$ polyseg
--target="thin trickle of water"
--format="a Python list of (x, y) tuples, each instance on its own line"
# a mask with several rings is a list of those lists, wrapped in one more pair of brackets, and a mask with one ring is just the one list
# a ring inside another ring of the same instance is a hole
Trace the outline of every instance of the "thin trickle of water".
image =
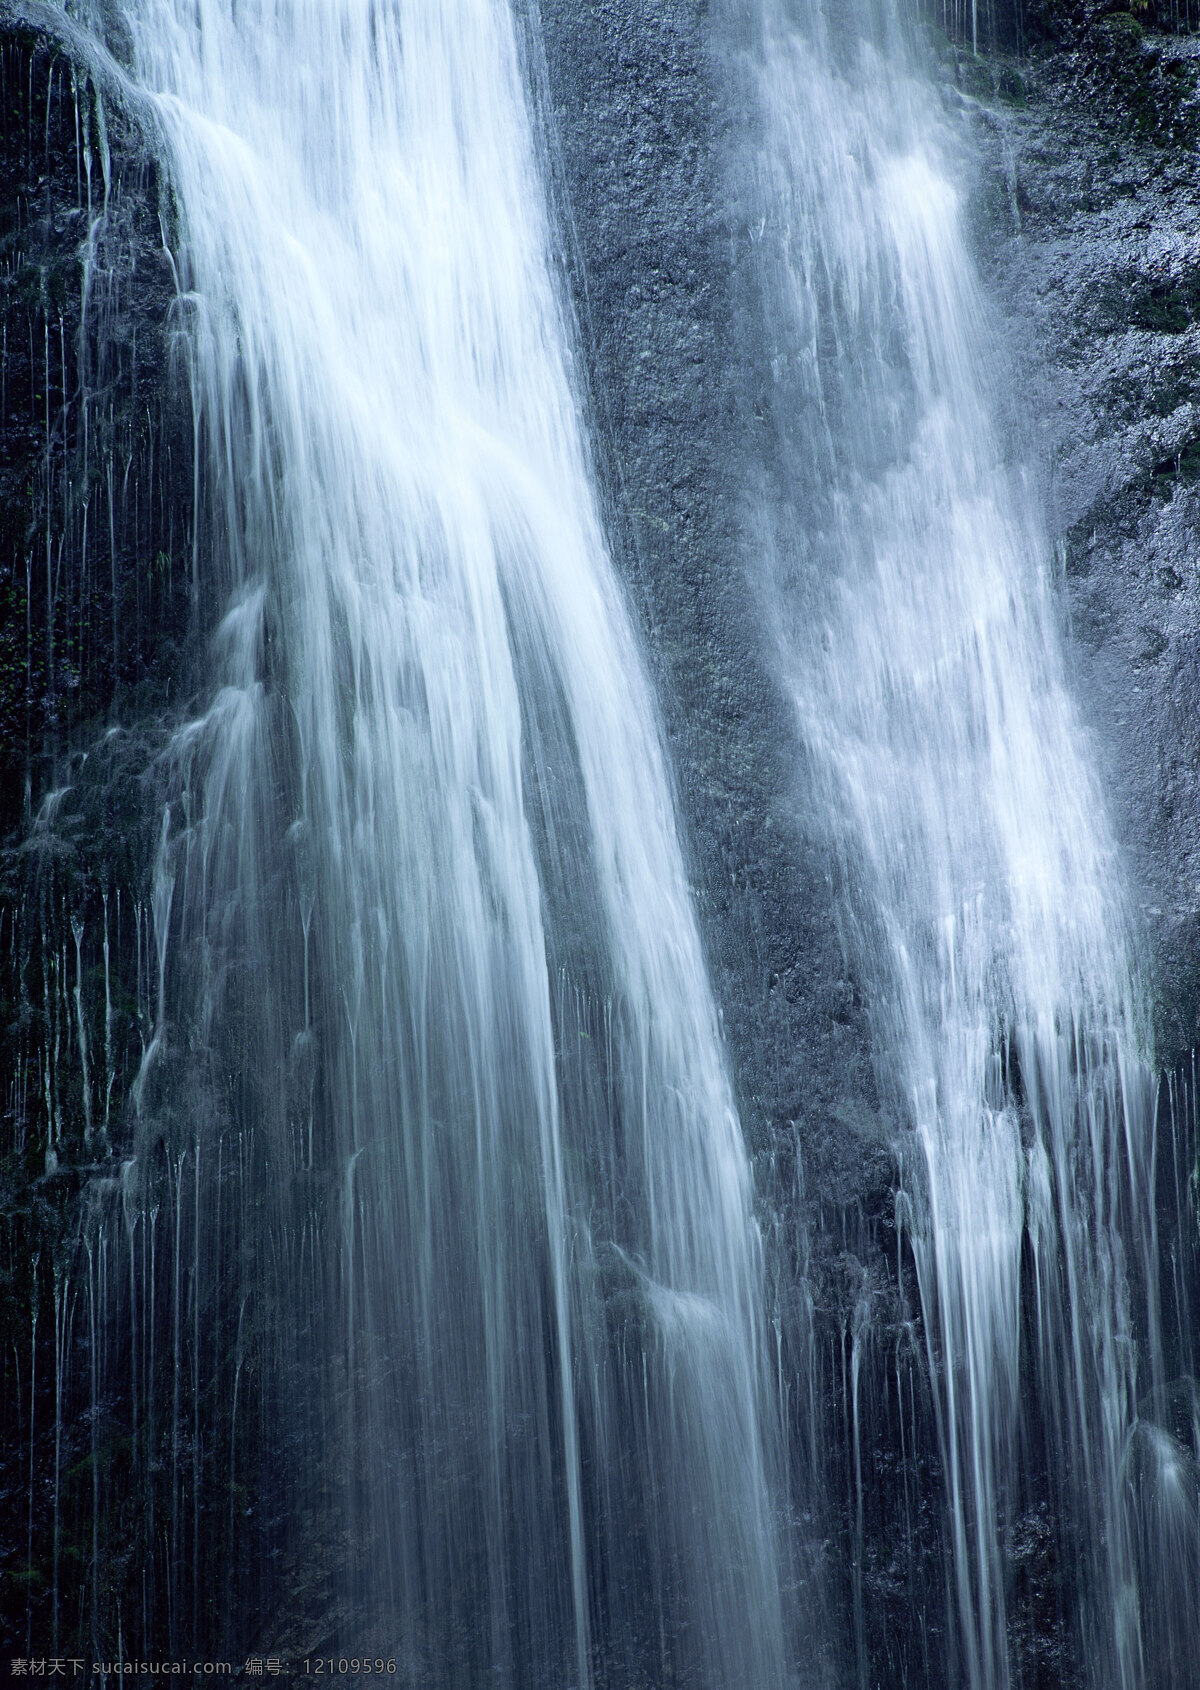
[[(1169, 1476), (1151, 1398), (1163, 1380), (1154, 1228), (1153, 1061), (1113, 840), (1077, 713), (1065, 685), (1045, 543), (1029, 488), (1003, 458), (988, 390), (989, 324), (964, 240), (958, 173), (962, 145), (885, 7), (842, 10), (765, 0), (746, 58), (760, 123), (755, 186), (779, 417), (791, 457), (793, 518), (779, 522), (772, 605), (784, 630), (780, 652), (819, 809), (829, 816), (850, 885), (845, 918), (872, 1001), (881, 1082), (894, 1114), (921, 1147), (911, 1230), (937, 1398), (959, 1681), (977, 1690), (1002, 1690), (1016, 1673), (1010, 1634), (1011, 1535), (1022, 1512), (1053, 1500), (1076, 1654), (1095, 1686), (1181, 1685), (1200, 1648), (1194, 1616), (1184, 1656), (1175, 1631), (1188, 1604), (1175, 1535), (1196, 1543), (1197, 1513), (1165, 1504), (1163, 1487), (1195, 1485), (1182, 1448)], [(1174, 1617), (1163, 1631), (1160, 1579), (1171, 1585)]]
[[(682, 869), (654, 709), (598, 524), (576, 406), (514, 21), (504, 0), (132, 1), (122, 12), (136, 81), (159, 122), (181, 224), (179, 325), (193, 379), (206, 524), (195, 555), (201, 605), (216, 603), (211, 693), (162, 760), (165, 805), (144, 964), (149, 1041), (134, 1089), (144, 1180), (165, 1150), (169, 1211), (157, 1295), (168, 1299), (170, 1386), (166, 1582), (173, 1629), (182, 1644), (200, 1544), (200, 1462), (229, 1492), (211, 1518), (232, 1544), (247, 1508), (240, 1425), (275, 1402), (274, 1450), (256, 1451), (297, 1522), (294, 1547), (335, 1590), (320, 1621), (348, 1644), (396, 1657), (404, 1683), (546, 1685), (672, 1681), (767, 1690), (783, 1681), (783, 1651), (759, 1325), (760, 1267), (749, 1178)], [(225, 1239), (239, 1276), (224, 1289), (234, 1354), (205, 1363), (196, 1312)], [(131, 1229), (114, 1286), (132, 1286), (142, 1252), (141, 1326), (154, 1344), (154, 1216)], [(203, 1184), (236, 1144), (241, 1203), (202, 1245)], [(204, 1453), (197, 1401), (225, 1390), (222, 1448)]]

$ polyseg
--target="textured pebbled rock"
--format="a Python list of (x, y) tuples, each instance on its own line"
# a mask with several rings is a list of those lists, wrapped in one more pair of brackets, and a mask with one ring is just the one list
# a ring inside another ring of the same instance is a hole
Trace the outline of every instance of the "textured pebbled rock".
[(632, 0), (586, 6), (542, 0), (552, 170), (573, 244), (569, 260), (608, 524), (657, 683), (675, 770), (692, 881), (752, 1152), (770, 1158), (797, 1127), (811, 1191), (831, 1205), (880, 1204), (891, 1178), (889, 1158), (871, 1131), (865, 1141), (844, 1123), (875, 1107), (864, 1021), (834, 920), (833, 866), (804, 831), (804, 789), (790, 713), (771, 664), (771, 637), (752, 587), (751, 487), (769, 444), (754, 404), (767, 353), (749, 312), (722, 160), (732, 97), (700, 6)]
[(1200, 503), (1200, 43), (1188, 38), (1143, 36), (1110, 20), (1069, 47), (1042, 49), (1023, 67), (1024, 108), (986, 99), (974, 114), (990, 167), (977, 198), (979, 248), (996, 296), (1012, 327), (1017, 380), (1031, 424), (1025, 439), (1038, 465), (1069, 614), (1074, 686), (1095, 744), (1125, 859), (1149, 968), (1158, 1059), (1168, 1069), (1188, 1056), (1200, 1033), (1200, 565), (1196, 542)]
[[(638, 622), (665, 720), (692, 887), (748, 1144), (755, 1163), (782, 1394), (793, 1405), (786, 1414), (792, 1494), (780, 1504), (795, 1515), (797, 1656), (814, 1676), (849, 1673), (851, 1578), (867, 1593), (869, 1652), (898, 1683), (910, 1672), (941, 1672), (943, 1576), (937, 1508), (924, 1504), (917, 1538), (896, 1511), (906, 1492), (937, 1495), (932, 1436), (914, 1450), (914, 1428), (893, 1424), (883, 1373), (916, 1368), (916, 1415), (927, 1415), (910, 1260), (896, 1248), (894, 1137), (878, 1106), (864, 1009), (837, 930), (838, 871), (808, 816), (809, 797), (791, 710), (774, 668), (774, 636), (756, 588), (756, 489), (778, 450), (771, 414), (772, 379), (748, 231), (741, 226), (732, 137), (745, 112), (733, 81), (735, 61), (706, 7), (687, 0), (541, 0), (542, 46), (531, 58), (546, 114), (547, 149), (560, 226), (568, 231), (567, 284), (575, 314), (608, 531)], [(867, 1486), (862, 1542), (855, 1553), (848, 1496), (854, 1462), (846, 1393), (850, 1353), (862, 1376), (860, 1438), (877, 1478)]]

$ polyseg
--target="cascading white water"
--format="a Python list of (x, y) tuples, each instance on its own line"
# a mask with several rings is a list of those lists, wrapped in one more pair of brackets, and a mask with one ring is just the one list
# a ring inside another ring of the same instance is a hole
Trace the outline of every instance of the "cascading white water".
[[(1095, 1686), (1181, 1685), (1199, 1644), (1193, 1619), (1181, 1654), (1178, 1626), (1197, 1530), (1189, 1456), (1160, 1429), (1139, 1420), (1139, 1397), (1161, 1386), (1155, 1255), (1152, 1055), (1113, 840), (1077, 713), (1066, 689), (1046, 543), (1030, 488), (1003, 460), (985, 375), (992, 336), (962, 232), (959, 137), (915, 67), (892, 9), (763, 1), (747, 59), (760, 120), (755, 214), (772, 325), (779, 411), (793, 457), (793, 518), (782, 522), (771, 602), (820, 811), (828, 812), (852, 885), (847, 915), (872, 998), (881, 1080), (919, 1148), (911, 1226), (936, 1389), (961, 1683), (988, 1690), (1010, 1683), (1008, 1531), (1042, 1486), (1059, 1495), (1078, 1651)], [(1023, 1375), (1031, 1362), (1038, 1382), (1045, 1470), (1039, 1479)], [(1153, 1525), (1164, 1487), (1180, 1497), (1170, 1540)]]
[[(202, 1255), (203, 1205), (216, 1202), (212, 1239), (233, 1225), (219, 1169), (258, 1169), (235, 1223), (272, 1265), (273, 1289), (240, 1288), (228, 1447), (236, 1451), (251, 1323), (269, 1322), (281, 1399), (314, 1398), (280, 1463), (307, 1471), (306, 1519), (340, 1486), (348, 1534), (336, 1574), (340, 1644), (396, 1654), (405, 1683), (551, 1685), (658, 1680), (769, 1690), (784, 1673), (767, 1435), (759, 1421), (758, 1257), (748, 1174), (679, 854), (654, 710), (599, 528), (575, 400), (514, 22), (504, 0), (131, 0), (115, 29), (160, 126), (181, 223), (180, 339), (192, 371), (208, 522), (194, 551), (198, 604), (228, 598), (213, 644), (218, 677), (210, 704), (173, 740), (158, 876), (159, 1019), (136, 1089), (144, 1158), (175, 1133), (176, 1230), (195, 1224), (192, 1306), (231, 1269)], [(188, 1345), (177, 1264), (172, 1469), (184, 1475), (179, 1347)], [(171, 1566), (186, 1543), (186, 1502), (173, 1503)], [(206, 1093), (180, 1076), (206, 1050)], [(206, 1367), (198, 1335), (183, 1403)], [(244, 1476), (229, 1469), (229, 1531)]]

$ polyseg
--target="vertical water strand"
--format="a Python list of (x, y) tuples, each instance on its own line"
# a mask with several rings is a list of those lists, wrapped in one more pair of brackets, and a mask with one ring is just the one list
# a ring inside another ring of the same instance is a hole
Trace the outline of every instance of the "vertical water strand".
[[(188, 1154), (218, 1163), (177, 1125), (198, 1093), (245, 1126), (255, 1326), (269, 1325), (288, 1511), (315, 1519), (338, 1555), (338, 1634), (396, 1655), (406, 1682), (567, 1686), (673, 1677), (702, 1686), (781, 1685), (784, 1665), (760, 1328), (761, 1272), (747, 1166), (682, 870), (655, 713), (600, 533), (574, 399), (513, 18), (500, 0), (146, 4), (126, 8), (137, 76), (158, 110), (182, 224), (181, 295), (200, 430), (205, 528), (196, 563), (214, 620), (211, 695), (163, 760), (168, 793), (153, 897), (159, 1006), (136, 1094), (147, 1156), (162, 1136), (173, 1182)], [(309, 1257), (317, 1305), (280, 1265)], [(248, 1465), (233, 1429), (229, 1464)]]
[[(769, 0), (757, 9), (746, 61), (762, 136), (756, 163), (763, 284), (793, 517), (777, 522), (771, 601), (816, 796), (846, 868), (846, 922), (871, 991), (880, 1081), (896, 1119), (917, 1136), (922, 1159), (911, 1221), (944, 1470), (957, 1652), (950, 1670), (973, 1690), (1002, 1690), (1014, 1673), (1009, 1633), (1010, 1535), (1020, 1515), (1052, 1496), (1076, 1654), (1095, 1685), (1175, 1684), (1171, 1650), (1147, 1630), (1151, 1590), (1136, 1545), (1152, 1535), (1157, 1481), (1138, 1466), (1161, 1433), (1138, 1420), (1161, 1377), (1155, 1250), (1152, 1055), (1110, 827), (1063, 673), (1044, 539), (1029, 490), (1003, 459), (986, 380), (991, 333), (962, 233), (955, 138), (915, 68), (891, 8), (863, 4), (844, 11)], [(1177, 1556), (1161, 1536), (1152, 1560), (1183, 1603)]]

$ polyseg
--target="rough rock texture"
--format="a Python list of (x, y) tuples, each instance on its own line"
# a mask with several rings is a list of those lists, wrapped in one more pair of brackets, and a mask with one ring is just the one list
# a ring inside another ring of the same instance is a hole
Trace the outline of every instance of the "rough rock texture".
[[(696, 896), (748, 1138), (758, 1166), (785, 1394), (814, 1385), (819, 1458), (804, 1451), (796, 1399), (788, 1416), (801, 1607), (829, 1606), (830, 1624), (804, 1641), (839, 1675), (856, 1649), (878, 1683), (943, 1682), (948, 1668), (938, 1467), (910, 1261), (896, 1249), (894, 1140), (879, 1112), (863, 1015), (837, 932), (837, 873), (807, 821), (804, 775), (753, 587), (755, 484), (773, 457), (769, 368), (735, 184), (720, 174), (738, 109), (722, 40), (708, 8), (673, 0), (544, 0), (546, 97), (562, 220), (574, 236), (569, 261), (611, 535), (644, 632), (666, 718)], [(1194, 626), (1200, 590), (1191, 542), (1200, 441), (1192, 410), (1200, 276), (1194, 241), (1195, 61), (1185, 37), (1149, 43), (1131, 17), (1050, 19), (1046, 8), (1010, 29), (989, 14), (989, 40), (1008, 43), (1028, 26), (1042, 40), (1032, 57), (977, 57), (940, 39), (946, 100), (982, 149), (966, 178), (978, 257), (998, 310), (999, 394), (1015, 382), (1011, 444), (1040, 480), (1074, 631), (1068, 656), (1130, 866), (1163, 1066), (1177, 1063), (1195, 1039), (1199, 985)], [(1034, 1502), (1013, 1522), (1009, 1603), (1012, 1659), (1025, 1684), (1064, 1687), (1082, 1678), (1069, 1584), (1050, 1511)], [(856, 1521), (856, 1452), (862, 1459), (862, 1527)], [(914, 1407), (906, 1426), (894, 1381)]]
[(766, 360), (759, 327), (745, 322), (737, 261), (741, 232), (732, 227), (720, 156), (729, 96), (701, 8), (685, 1), (603, 0), (588, 7), (543, 0), (552, 136), (574, 250), (570, 254), (609, 528), (641, 625), (666, 718), (695, 893), (740, 1086), (745, 1131), (755, 1152), (775, 1151), (781, 1127), (797, 1123), (811, 1177), (832, 1204), (857, 1202), (871, 1173), (886, 1183), (887, 1157), (870, 1141), (851, 1150), (825, 1127), (837, 1112), (854, 1114), (850, 1099), (872, 1096), (864, 1023), (833, 920), (832, 868), (803, 837), (793, 723), (771, 664), (769, 635), (752, 589), (747, 490), (761, 463), (762, 441), (750, 434)]
[[(610, 538), (633, 603), (665, 718), (693, 890), (729, 1052), (744, 1131), (755, 1160), (788, 1439), (789, 1494), (781, 1502), (796, 1549), (797, 1656), (814, 1677), (852, 1673), (857, 1629), (887, 1682), (943, 1674), (943, 1572), (933, 1433), (923, 1376), (910, 1260), (898, 1276), (894, 1200), (898, 1176), (890, 1133), (878, 1110), (865, 1013), (838, 931), (838, 873), (818, 826), (811, 825), (794, 721), (773, 661), (773, 638), (756, 588), (756, 491), (773, 453), (772, 380), (749, 232), (739, 222), (737, 183), (728, 175), (739, 108), (729, 44), (708, 8), (687, 0), (541, 0), (543, 94), (560, 221), (572, 236), (568, 262)], [(915, 1442), (890, 1385), (902, 1373), (925, 1434)], [(865, 1477), (861, 1531), (853, 1503), (856, 1440)]]
[(1094, 738), (1143, 931), (1160, 1063), (1168, 1070), (1188, 1056), (1200, 1033), (1200, 795), (1200, 297), (1200, 45), (1195, 37), (1150, 35), (1125, 14), (1075, 29), (1065, 44), (1042, 46), (1021, 66), (1005, 66), (1012, 91), (1006, 100), (985, 86), (974, 118), (991, 160), (977, 202), (980, 254), (1013, 336), (1015, 370), (1066, 588), (1074, 686)]

